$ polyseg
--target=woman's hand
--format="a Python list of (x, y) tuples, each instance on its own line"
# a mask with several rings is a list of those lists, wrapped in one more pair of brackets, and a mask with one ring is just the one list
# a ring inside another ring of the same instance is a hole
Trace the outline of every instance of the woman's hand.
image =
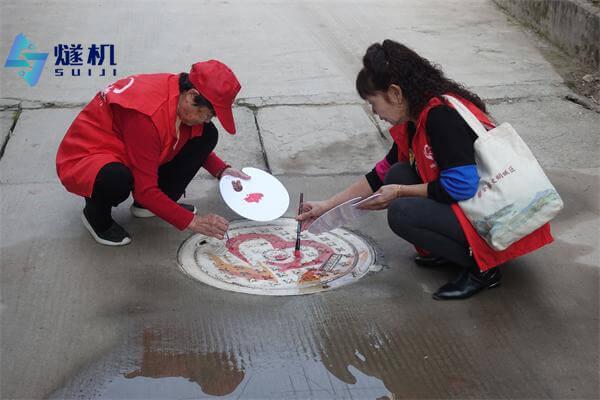
[(384, 185), (375, 193), (381, 195), (369, 201), (358, 206), (357, 208), (361, 209), (372, 210), (377, 210), (386, 209), (392, 201), (402, 196), (402, 191), (403, 185), (391, 184), (389, 185)]
[(300, 214), (295, 218), (302, 223), (302, 230), (306, 229), (319, 217), (323, 214), (328, 211), (332, 208), (327, 201), (308, 201), (303, 203), (303, 207)]
[(228, 228), (229, 222), (224, 218), (218, 215), (212, 214), (208, 214), (200, 216), (195, 215), (188, 227), (188, 228), (196, 233), (200, 233), (209, 236), (222, 240)]
[(249, 180), (251, 177), (248, 175), (242, 172), (242, 171), (232, 167), (228, 167), (222, 172), (221, 177), (221, 178), (226, 175), (228, 175), (246, 180)]

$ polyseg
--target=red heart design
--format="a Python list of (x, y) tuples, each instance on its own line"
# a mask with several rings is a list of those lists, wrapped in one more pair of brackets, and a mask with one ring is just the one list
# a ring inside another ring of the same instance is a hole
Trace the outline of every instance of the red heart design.
[[(283, 272), (288, 270), (301, 268), (316, 265), (321, 266), (335, 253), (328, 245), (310, 240), (303, 240), (300, 247), (311, 247), (317, 251), (318, 256), (312, 260), (304, 263), (301, 262), (302, 258), (301, 256), (294, 259), (293, 261), (280, 263), (269, 261), (266, 263), (278, 267), (279, 271)], [(274, 249), (291, 249), (295, 247), (295, 242), (287, 241), (276, 235), (272, 234), (257, 234), (251, 233), (249, 234), (242, 234), (230, 239), (227, 243), (227, 247), (231, 253), (247, 263), (250, 264), (246, 257), (240, 252), (240, 245), (244, 242), (250, 240), (262, 239), (270, 243)]]

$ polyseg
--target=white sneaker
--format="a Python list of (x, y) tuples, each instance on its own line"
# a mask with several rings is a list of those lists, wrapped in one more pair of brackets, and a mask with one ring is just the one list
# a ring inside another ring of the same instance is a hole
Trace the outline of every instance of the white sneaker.
[[(155, 214), (149, 210), (134, 202), (130, 207), (130, 211), (132, 215), (138, 218), (146, 218), (155, 217)], [(193, 214), (197, 214), (197, 208), (193, 205), (182, 203), (177, 203), (182, 207), (187, 210), (192, 212)]]

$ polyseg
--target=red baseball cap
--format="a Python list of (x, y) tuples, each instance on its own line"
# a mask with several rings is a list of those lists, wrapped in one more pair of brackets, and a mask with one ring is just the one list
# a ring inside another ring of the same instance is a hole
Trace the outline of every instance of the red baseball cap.
[(232, 110), (232, 106), (236, 96), (242, 87), (231, 69), (219, 61), (215, 60), (208, 61), (198, 62), (192, 65), (189, 75), (189, 80), (194, 86), (212, 105), (218, 118), (225, 130), (234, 135), (236, 131)]

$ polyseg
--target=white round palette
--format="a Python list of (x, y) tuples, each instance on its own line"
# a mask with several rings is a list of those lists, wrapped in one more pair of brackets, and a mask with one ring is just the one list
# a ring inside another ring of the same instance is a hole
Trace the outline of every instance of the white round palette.
[[(226, 204), (235, 212), (239, 215), (249, 220), (265, 222), (274, 220), (282, 216), (287, 210), (289, 206), (289, 195), (286, 189), (280, 181), (272, 175), (262, 170), (255, 168), (248, 167), (241, 170), (252, 178), (248, 180), (246, 180), (228, 175), (223, 176), (220, 181), (219, 186), (221, 195)], [(233, 182), (239, 181), (242, 187), (242, 191), (235, 191)]]

